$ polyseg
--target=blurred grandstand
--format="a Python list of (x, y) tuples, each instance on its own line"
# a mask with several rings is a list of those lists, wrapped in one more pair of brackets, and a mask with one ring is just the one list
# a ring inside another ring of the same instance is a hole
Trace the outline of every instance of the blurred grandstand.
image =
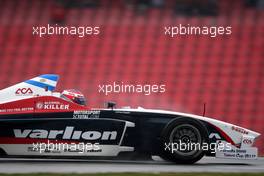
[[(213, 117), (247, 127), (262, 133), (262, 138), (257, 141), (263, 155), (264, 151), (264, 62), (264, 14), (262, 1), (251, 1), (233, 0), (211, 1), (199, 7), (176, 1), (114, 1), (102, 0), (97, 2), (91, 1), (78, 1), (74, 3), (70, 1), (0, 0), (0, 89), (34, 76), (45, 73), (55, 73), (61, 75), (58, 91), (67, 88), (77, 88), (85, 93), (90, 107), (101, 107), (105, 101), (112, 100), (117, 102), (118, 106), (141, 106), (147, 108), (160, 108), (199, 114), (203, 114), (203, 104), (206, 103), (206, 116)], [(196, 25), (219, 25), (232, 27), (232, 35), (212, 38), (208, 36), (194, 35), (179, 36), (172, 38), (164, 35), (164, 25), (176, 25), (180, 23)], [(100, 35), (81, 38), (74, 36), (59, 35), (40, 37), (32, 35), (32, 26), (49, 24), (100, 26), (101, 31)], [(161, 94), (152, 94), (148, 96), (136, 93), (113, 93), (107, 96), (98, 92), (98, 85), (114, 82), (119, 82), (141, 84), (145, 83), (154, 84), (166, 84), (166, 92)], [(204, 14), (204, 7), (208, 10)]]

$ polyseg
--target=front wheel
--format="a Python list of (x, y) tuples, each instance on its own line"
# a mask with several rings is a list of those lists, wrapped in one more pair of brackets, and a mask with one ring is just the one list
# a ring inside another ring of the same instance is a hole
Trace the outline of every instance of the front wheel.
[(179, 118), (174, 120), (167, 125), (163, 131), (161, 135), (161, 157), (166, 160), (172, 161), (181, 164), (192, 164), (201, 159), (204, 155), (203, 146), (208, 143), (208, 133), (206, 129), (203, 124), (199, 121), (194, 119), (188, 118)]

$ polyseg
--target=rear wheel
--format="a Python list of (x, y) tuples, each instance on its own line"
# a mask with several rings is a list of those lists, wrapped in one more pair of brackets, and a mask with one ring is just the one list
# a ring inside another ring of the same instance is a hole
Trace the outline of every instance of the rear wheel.
[(207, 143), (208, 139), (208, 134), (206, 129), (203, 124), (199, 121), (194, 119), (188, 118), (178, 118), (169, 123), (162, 133), (161, 138), (161, 157), (166, 160), (172, 161), (181, 164), (190, 164), (194, 163), (199, 160), (204, 156), (203, 146)]

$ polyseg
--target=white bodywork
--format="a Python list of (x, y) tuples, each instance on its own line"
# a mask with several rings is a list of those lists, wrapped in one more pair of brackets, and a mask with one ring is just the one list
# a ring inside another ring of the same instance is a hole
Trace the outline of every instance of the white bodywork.
[(14, 101), (19, 100), (30, 98), (37, 96), (51, 96), (53, 91), (56, 87), (59, 77), (58, 75), (47, 74), (45, 75), (41, 75), (37, 77), (31, 79), (17, 84), (4, 89), (0, 90), (0, 104)]

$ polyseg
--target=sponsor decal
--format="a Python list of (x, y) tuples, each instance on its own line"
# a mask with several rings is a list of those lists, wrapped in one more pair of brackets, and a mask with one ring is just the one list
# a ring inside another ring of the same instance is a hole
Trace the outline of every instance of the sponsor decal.
[(20, 108), (6, 109), (0, 109), (0, 113), (8, 113), (19, 112), (24, 111), (22, 112), (27, 111), (32, 111), (35, 109), (32, 107), (22, 107), (24, 108)]
[(244, 144), (250, 145), (253, 144), (253, 141), (249, 139), (245, 139), (242, 141), (243, 143)]
[(213, 138), (217, 139), (221, 139), (220, 135), (217, 133), (211, 133), (209, 136), (210, 139), (214, 139)]
[(132, 112), (126, 111), (115, 111), (115, 113), (120, 114), (130, 114)]
[(234, 126), (233, 126), (230, 128), (234, 131), (244, 134), (248, 134), (249, 132), (246, 130), (240, 127)]
[(16, 95), (21, 95), (19, 96), (23, 95), (21, 96), (26, 95), (32, 95), (33, 93), (32, 89), (30, 88), (18, 88), (15, 92)]
[[(239, 159), (257, 159), (258, 153), (258, 151), (256, 147), (249, 147), (242, 149), (241, 147), (241, 149), (234, 146), (231, 146), (231, 150), (230, 148), (225, 148), (223, 149), (217, 148), (216, 153), (216, 157), (219, 158)], [(221, 141), (224, 143), (225, 143), (225, 141)]]
[(95, 118), (99, 118), (100, 114), (100, 111), (98, 110), (94, 110), (90, 111), (74, 111), (73, 116), (74, 119), (84, 119)]
[(243, 159), (256, 159), (257, 157), (257, 150), (256, 152), (254, 148), (246, 150), (237, 149), (227, 150), (225, 150), (221, 151), (221, 152), (223, 156), (223, 157), (228, 158)]
[(43, 102), (37, 102), (36, 105), (36, 109), (43, 109), (44, 106)]
[(13, 129), (14, 134), (16, 138), (27, 138), (46, 139), (70, 139), (77, 140), (81, 139), (88, 140), (115, 140), (117, 137), (117, 131), (102, 131), (104, 132), (96, 131), (88, 131), (74, 130), (74, 126), (66, 126), (64, 130), (55, 130), (35, 129)]
[(70, 105), (68, 104), (63, 104), (59, 102), (55, 101), (51, 101), (49, 102), (37, 102), (36, 105), (36, 109), (43, 110), (68, 110)]

